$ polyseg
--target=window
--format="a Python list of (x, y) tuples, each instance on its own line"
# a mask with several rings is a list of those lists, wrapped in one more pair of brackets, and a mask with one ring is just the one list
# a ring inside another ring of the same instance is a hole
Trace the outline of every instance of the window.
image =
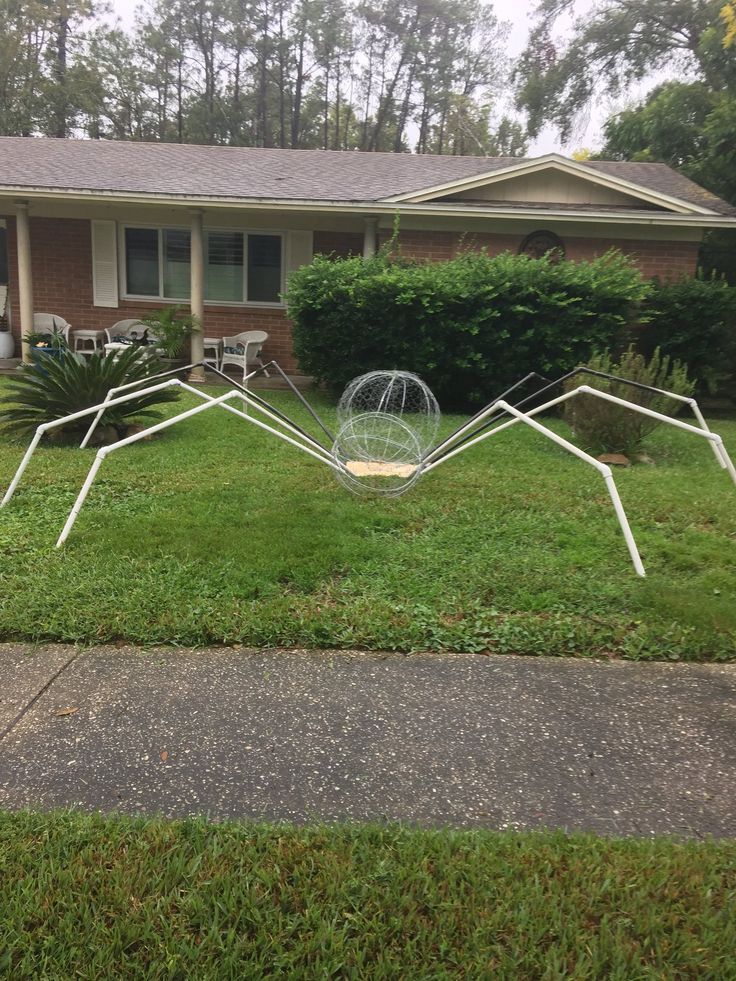
[[(205, 232), (205, 300), (216, 303), (280, 303), (283, 270), (282, 234), (253, 234), (240, 231), (217, 230)], [(128, 228), (124, 230), (125, 283), (127, 295), (185, 301), (190, 295), (191, 258), (190, 251), (190, 231), (186, 229)]]
[(190, 295), (191, 282), (190, 261), (190, 231), (163, 229), (163, 295), (167, 297), (188, 299)]
[(211, 232), (207, 234), (206, 298), (214, 301), (243, 302), (243, 234), (239, 232)]
[(248, 273), (247, 277), (248, 291), (248, 300), (252, 302), (278, 302), (281, 288), (281, 237), (271, 235), (248, 235)]
[(125, 233), (125, 254), (127, 282), (127, 290), (130, 294), (146, 296), (159, 296), (158, 231), (153, 229), (126, 228)]

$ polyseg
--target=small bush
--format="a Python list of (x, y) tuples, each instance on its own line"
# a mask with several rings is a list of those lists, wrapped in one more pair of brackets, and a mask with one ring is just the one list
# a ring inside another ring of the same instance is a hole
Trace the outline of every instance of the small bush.
[[(590, 395), (579, 395), (565, 403), (565, 415), (580, 445), (597, 453), (630, 453), (638, 448), (645, 437), (661, 424), (656, 420)], [(596, 370), (685, 396), (691, 396), (695, 385), (687, 378), (687, 368), (656, 350), (649, 360), (630, 346), (617, 363), (608, 350), (589, 359), (588, 366)], [(676, 400), (614, 382), (585, 375), (585, 384), (655, 411), (671, 414), (681, 406)], [(579, 375), (565, 383), (565, 390), (570, 391), (582, 383)]]
[(639, 345), (644, 355), (651, 356), (658, 347), (663, 355), (685, 362), (701, 393), (715, 394), (720, 390), (734, 394), (736, 379), (736, 288), (730, 287), (722, 280), (685, 279), (671, 284), (655, 284), (646, 308), (647, 324), (641, 335)]
[(351, 378), (371, 370), (398, 368), (417, 372), (432, 388), (443, 407), (470, 407), (484, 404), (533, 369), (554, 378), (587, 359), (594, 348), (616, 347), (622, 333), (652, 288), (629, 261), (615, 251), (591, 262), (553, 262), (506, 253), (492, 258), (484, 253), (469, 252), (441, 264), (395, 261), (383, 253), (368, 261), (358, 258), (334, 260), (322, 256), (292, 274), (286, 299), (294, 328), (294, 346), (302, 368), (337, 391)]
[[(46, 358), (43, 363), (24, 368), (21, 376), (9, 382), (6, 389), (6, 397), (0, 408), (0, 426), (4, 431), (22, 434), (33, 432), (39, 424), (56, 420), (102, 402), (111, 388), (147, 378), (161, 369), (160, 361), (149, 356), (145, 348), (131, 347), (117, 358), (103, 357), (100, 352), (86, 358), (67, 352), (60, 358)], [(171, 389), (164, 389), (129, 401), (106, 411), (101, 420), (101, 424), (117, 426), (130, 417), (156, 415), (151, 406), (176, 400), (179, 396)], [(69, 430), (87, 429), (90, 419), (86, 417), (69, 424)]]

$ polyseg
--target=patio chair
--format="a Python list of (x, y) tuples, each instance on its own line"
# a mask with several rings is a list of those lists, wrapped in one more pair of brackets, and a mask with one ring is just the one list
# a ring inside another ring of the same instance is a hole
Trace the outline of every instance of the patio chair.
[[(242, 368), (244, 377), (248, 372), (249, 366), (256, 363), (264, 367), (260, 357), (262, 348), (269, 335), (264, 331), (255, 330), (242, 332), (238, 335), (223, 337), (223, 352), (219, 370), (224, 371), (225, 364), (233, 364)], [(269, 373), (264, 370), (265, 377), (269, 377)]]
[[(106, 343), (112, 343), (122, 338), (124, 342), (133, 339), (133, 335), (140, 339), (147, 327), (137, 318), (131, 318), (119, 321), (109, 328), (105, 328)], [(149, 327), (147, 338), (151, 341), (156, 339)]]
[(48, 313), (34, 313), (33, 318), (33, 326), (34, 332), (48, 334), (61, 333), (67, 345), (69, 346), (71, 325), (61, 316)]

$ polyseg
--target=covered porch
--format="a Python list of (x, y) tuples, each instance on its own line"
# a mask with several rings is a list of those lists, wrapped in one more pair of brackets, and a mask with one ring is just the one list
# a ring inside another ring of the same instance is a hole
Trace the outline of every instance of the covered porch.
[[(264, 330), (268, 335), (263, 357), (277, 360), (292, 376), (300, 374), (292, 349), (291, 330), (282, 296), (292, 272), (312, 259), (315, 252), (372, 255), (377, 247), (378, 219), (356, 215), (326, 215), (297, 210), (287, 215), (265, 209), (195, 208), (190, 206), (82, 203), (59, 194), (42, 198), (0, 199), (0, 215), (4, 216), (8, 261), (8, 313), (15, 341), (15, 358), (0, 363), (0, 371), (14, 370), (19, 359), (30, 360), (26, 338), (34, 331), (34, 313), (54, 313), (70, 323), (73, 331), (102, 331), (127, 318), (138, 318), (163, 307), (177, 305), (194, 315), (202, 327), (191, 336), (191, 361), (203, 361), (205, 336), (219, 338), (248, 330)], [(204, 381), (204, 372), (199, 368), (196, 380)]]

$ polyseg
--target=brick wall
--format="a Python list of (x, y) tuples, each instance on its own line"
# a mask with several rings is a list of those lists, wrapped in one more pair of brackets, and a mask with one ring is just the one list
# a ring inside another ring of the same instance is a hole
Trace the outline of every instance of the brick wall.
[(315, 231), (313, 238), (313, 247), (315, 254), (334, 255), (340, 257), (347, 257), (352, 255), (363, 256), (363, 235), (359, 233), (345, 232)]
[[(562, 235), (562, 239), (566, 249), (566, 257), (574, 261), (587, 260), (603, 254), (611, 248), (616, 248), (631, 257), (646, 277), (658, 277), (663, 280), (674, 279), (695, 274), (699, 247), (698, 242), (672, 242), (633, 240), (618, 238), (603, 239), (576, 237), (566, 237)], [(406, 231), (400, 233), (399, 238), (402, 254), (407, 257), (430, 261), (440, 261), (450, 259), (464, 249), (487, 249), (492, 256), (505, 251), (517, 253), (525, 236), (521, 235), (486, 233), (454, 233), (427, 231)]]
[[(91, 226), (89, 220), (31, 218), (31, 235), (34, 303), (34, 311), (57, 313), (79, 328), (105, 328), (122, 319), (141, 316), (148, 311), (167, 304), (154, 301), (122, 301), (116, 309), (94, 307), (92, 296)], [(563, 237), (568, 259), (589, 259), (615, 246), (633, 257), (645, 275), (671, 279), (693, 274), (696, 269), (698, 242), (664, 242), (618, 239), (588, 239), (581, 237)], [(212, 306), (205, 307), (205, 333), (209, 336), (224, 336), (251, 329), (268, 331), (269, 339), (264, 349), (264, 358), (277, 360), (286, 370), (295, 371), (297, 366), (291, 347), (291, 326), (283, 310), (271, 308)], [(448, 260), (465, 248), (487, 248), (492, 255), (507, 250), (517, 252), (524, 236), (487, 233), (462, 234), (455, 232), (425, 231), (405, 231), (400, 234), (402, 254), (428, 261)], [(362, 254), (363, 236), (359, 233), (321, 231), (314, 234), (314, 251), (339, 255)], [(14, 219), (8, 218), (8, 249), (14, 331), (19, 338), (20, 326), (17, 286), (17, 252)]]
[[(149, 300), (121, 300), (117, 308), (94, 307), (93, 302), (91, 235), (91, 226), (89, 220), (31, 218), (31, 241), (34, 311), (59, 314), (79, 329), (103, 329), (123, 319), (143, 316), (148, 311), (171, 304)], [(287, 371), (295, 371), (297, 367), (291, 344), (291, 327), (283, 309), (274, 308), (212, 306), (205, 306), (205, 335), (219, 337), (231, 335), (247, 330), (265, 330), (270, 335), (262, 355), (263, 361), (274, 359)], [(8, 246), (13, 326), (17, 341), (20, 337), (20, 315), (17, 285), (17, 253), (15, 221), (8, 218)]]

